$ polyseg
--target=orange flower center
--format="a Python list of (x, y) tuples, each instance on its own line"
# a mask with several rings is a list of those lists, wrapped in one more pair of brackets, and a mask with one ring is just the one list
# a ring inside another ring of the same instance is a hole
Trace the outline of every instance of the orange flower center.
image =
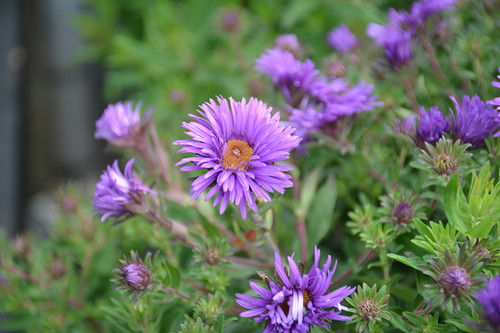
[(237, 169), (240, 171), (244, 170), (245, 167), (252, 156), (253, 150), (246, 142), (239, 140), (229, 140), (227, 143), (227, 149), (222, 160), (225, 167), (229, 169)]

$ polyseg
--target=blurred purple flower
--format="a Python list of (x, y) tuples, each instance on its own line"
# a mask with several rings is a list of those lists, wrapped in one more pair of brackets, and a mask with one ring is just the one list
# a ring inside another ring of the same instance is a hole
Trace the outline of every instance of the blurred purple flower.
[(492, 279), (493, 280), (488, 281), (485, 288), (478, 292), (475, 296), (485, 311), (486, 315), (491, 327), (496, 328), (500, 327), (500, 275), (498, 275)]
[(300, 95), (309, 90), (311, 85), (319, 73), (314, 64), (311, 60), (307, 59), (303, 62), (296, 59), (292, 53), (278, 48), (269, 49), (256, 60), (255, 67), (257, 71), (266, 76), (270, 77), (275, 85), (280, 87), (287, 103), (292, 103), (298, 91)]
[(421, 108), (420, 117), (416, 133), (417, 137), (417, 142), (426, 142), (431, 144), (435, 144), (441, 137), (444, 133), (448, 132), (451, 128), (450, 119), (445, 119), (439, 108), (435, 106), (430, 108), (429, 112), (426, 112), (422, 106)]
[(288, 110), (290, 114), (288, 123), (297, 129), (296, 133), (304, 139), (310, 134), (316, 133), (327, 127), (331, 127), (332, 123), (340, 118), (348, 116), (364, 111), (369, 111), (378, 106), (384, 105), (381, 101), (376, 101), (377, 96), (372, 94), (373, 85), (367, 84), (361, 81), (356, 85), (352, 87), (342, 78), (334, 79), (329, 79), (321, 76), (316, 78), (315, 82), (310, 85), (310, 91), (308, 95), (304, 96), (302, 102), (297, 108), (289, 107)]
[[(494, 81), (491, 82), (491, 83), (494, 87), (499, 88), (500, 88), (500, 82)], [(500, 81), (500, 75), (497, 75), (497, 77)], [(500, 66), (498, 69), (498, 70), (500, 74)]]
[(157, 193), (142, 183), (132, 172), (132, 166), (135, 159), (131, 159), (126, 165), (124, 174), (120, 170), (116, 159), (112, 166), (108, 166), (106, 171), (101, 175), (101, 180), (97, 183), (92, 203), (96, 211), (96, 213), (102, 215), (101, 222), (103, 222), (109, 217), (114, 217), (119, 218), (124, 217), (133, 213), (130, 209), (129, 204), (140, 204), (145, 193), (147, 192), (156, 195)]
[(117, 146), (130, 146), (134, 144), (137, 134), (138, 136), (147, 123), (152, 109), (149, 109), (141, 120), (140, 113), (141, 103), (139, 103), (133, 108), (131, 102), (119, 102), (114, 105), (110, 104), (105, 110), (101, 118), (96, 121), (96, 130), (94, 136), (97, 139), (104, 139)]
[(279, 113), (271, 115), (272, 109), (262, 102), (252, 97), (247, 104), (245, 99), (238, 103), (229, 97), (229, 102), (220, 95), (217, 103), (212, 99), (199, 107), (201, 116), (189, 115), (194, 121), (183, 124), (192, 140), (178, 140), (172, 144), (185, 146), (177, 152), (197, 154), (196, 156), (184, 158), (175, 165), (191, 163), (195, 164), (182, 167), (181, 171), (206, 170), (207, 172), (197, 178), (193, 183), (190, 191), (193, 200), (209, 188), (205, 201), (215, 196), (214, 207), (220, 202), (220, 215), (224, 212), (229, 201), (240, 208), (242, 218), (246, 220), (247, 204), (257, 213), (257, 206), (253, 194), (267, 201), (272, 200), (268, 193), (274, 191), (284, 193), (285, 188), (292, 187), (291, 176), (285, 173), (293, 168), (274, 164), (277, 162), (288, 159), (289, 151), (297, 146), (301, 139), (291, 134), (296, 130), (290, 127), (283, 127), (279, 125)]
[(240, 17), (239, 13), (235, 10), (228, 10), (223, 13), (221, 22), (223, 30), (229, 33), (236, 31), (239, 28), (240, 24)]
[(386, 57), (391, 67), (397, 69), (406, 64), (412, 59), (411, 42), (412, 32), (405, 30), (398, 26), (392, 24), (388, 25), (381, 25), (373, 23), (370, 23), (367, 28), (366, 32), (368, 36), (375, 40), (376, 44), (384, 48)]
[(456, 0), (422, 0), (412, 4), (410, 12), (411, 24), (414, 26), (424, 25), (426, 21), (429, 17), (437, 14), (443, 11), (451, 11), (455, 9)]
[(337, 51), (342, 53), (352, 51), (357, 48), (358, 44), (357, 38), (355, 36), (350, 30), (348, 26), (342, 24), (337, 27), (329, 32), (327, 38), (329, 46)]
[[(455, 113), (450, 109), (452, 117), (452, 126), (453, 138), (455, 141), (459, 139), (464, 143), (469, 143), (473, 146), (478, 146), (487, 138), (498, 130), (500, 124), (498, 121), (498, 113), (491, 106), (487, 107), (485, 103), (476, 95), (471, 99), (468, 95), (463, 97), (461, 106), (454, 96), (451, 98), (455, 105)], [(500, 133), (496, 133), (495, 136), (500, 135)]]
[[(497, 111), (500, 111), (500, 97), (497, 97), (489, 101), (487, 101), (488, 106), (489, 105), (492, 105), (497, 106)], [(491, 83), (494, 87), (499, 88), (500, 88), (500, 82), (494, 81), (491, 82)], [(497, 77), (500, 81), (500, 75), (497, 75)], [(499, 72), (500, 74), (500, 68), (498, 68)]]
[(313, 265), (307, 274), (303, 274), (293, 259), (293, 255), (288, 257), (289, 273), (285, 268), (279, 254), (275, 253), (276, 282), (262, 273), (268, 288), (264, 288), (253, 282), (249, 285), (263, 298), (256, 298), (240, 294), (236, 294), (238, 304), (250, 310), (240, 313), (241, 317), (254, 317), (255, 322), (267, 321), (267, 326), (263, 332), (309, 332), (312, 325), (327, 327), (325, 320), (347, 321), (350, 317), (341, 315), (341, 311), (348, 309), (340, 304), (345, 298), (354, 292), (355, 288), (345, 286), (331, 292), (327, 293), (336, 268), (336, 263), (330, 271), (331, 257), (330, 255), (323, 267), (319, 269), (320, 250), (315, 246), (314, 261)]
[(291, 53), (295, 56), (297, 56), (301, 54), (302, 53), (301, 46), (296, 35), (294, 34), (282, 34), (277, 37), (275, 41), (275, 46), (280, 49), (284, 51), (287, 51)]

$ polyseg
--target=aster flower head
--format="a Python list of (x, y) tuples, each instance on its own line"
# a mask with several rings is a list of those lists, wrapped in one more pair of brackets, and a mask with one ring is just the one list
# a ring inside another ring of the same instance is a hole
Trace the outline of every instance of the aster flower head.
[(151, 267), (151, 253), (147, 253), (144, 260), (141, 260), (136, 251), (131, 251), (131, 255), (130, 258), (126, 257), (122, 260), (120, 260), (120, 265), (112, 271), (120, 278), (111, 280), (119, 284), (116, 288), (116, 290), (127, 290), (123, 297), (131, 296), (131, 301), (134, 305), (141, 298), (145, 292), (152, 290), (155, 286), (154, 279), (155, 275)]
[(111, 104), (106, 108), (101, 118), (96, 121), (96, 130), (94, 136), (97, 139), (104, 139), (116, 146), (133, 146), (137, 138), (145, 129), (148, 123), (152, 109), (148, 110), (145, 115), (141, 118), (140, 113), (141, 103), (136, 104), (135, 108), (133, 108), (132, 102), (119, 102), (114, 105)]
[[(455, 112), (450, 108), (452, 119), (452, 136), (454, 140), (460, 140), (465, 143), (469, 143), (474, 147), (481, 145), (484, 141), (487, 138), (498, 130), (500, 123), (498, 120), (498, 113), (491, 106), (487, 107), (485, 103), (476, 95), (471, 98), (468, 96), (464, 96), (461, 103), (461, 105), (455, 97), (451, 97), (451, 98), (455, 105)], [(498, 133), (494, 135), (498, 137)]]
[(328, 33), (327, 40), (330, 47), (342, 53), (352, 51), (357, 48), (358, 44), (357, 38), (355, 36), (350, 30), (347, 25), (342, 24)]
[(488, 323), (493, 332), (499, 332), (500, 326), (500, 275), (498, 275), (487, 282), (486, 286), (481, 290), (475, 294), (475, 298), (479, 301), (483, 309)]
[(350, 319), (350, 317), (342, 315), (340, 311), (348, 309), (340, 304), (345, 298), (355, 291), (355, 288), (345, 286), (334, 291), (328, 293), (332, 278), (336, 268), (336, 262), (331, 270), (330, 269), (332, 259), (329, 255), (323, 267), (319, 268), (320, 250), (315, 246), (314, 262), (309, 272), (305, 274), (302, 262), (297, 266), (292, 255), (287, 258), (290, 274), (285, 268), (279, 254), (275, 252), (275, 264), (276, 272), (274, 281), (265, 274), (261, 274), (265, 281), (267, 289), (254, 282), (250, 282), (250, 286), (263, 298), (256, 298), (241, 294), (236, 294), (238, 304), (248, 309), (239, 315), (243, 317), (253, 317), (256, 322), (266, 321), (267, 325), (263, 332), (309, 332), (312, 325), (326, 327), (329, 320), (345, 321)]
[(297, 146), (301, 139), (293, 135), (295, 128), (279, 126), (279, 112), (271, 115), (272, 108), (256, 98), (251, 98), (247, 103), (244, 97), (240, 103), (231, 98), (227, 100), (221, 96), (217, 98), (218, 103), (212, 100), (200, 106), (201, 110), (198, 111), (201, 116), (189, 115), (194, 121), (183, 124), (192, 140), (179, 140), (172, 144), (184, 146), (178, 153), (193, 153), (197, 156), (182, 159), (176, 165), (194, 163), (181, 168), (182, 171), (204, 170), (206, 172), (195, 180), (190, 191), (193, 200), (209, 188), (205, 201), (215, 196), (214, 206), (220, 203), (220, 214), (224, 213), (229, 202), (233, 203), (240, 208), (242, 218), (246, 220), (247, 204), (257, 213), (257, 206), (253, 195), (267, 201), (271, 200), (269, 193), (276, 191), (284, 194), (285, 188), (292, 187), (291, 176), (285, 173), (293, 168), (274, 164), (289, 158), (289, 151)]
[(96, 211), (96, 214), (102, 215), (101, 222), (104, 222), (107, 218), (112, 217), (119, 219), (124, 218), (133, 214), (135, 210), (134, 206), (140, 207), (143, 202), (145, 194), (157, 195), (157, 193), (142, 183), (132, 171), (134, 160), (132, 158), (126, 165), (123, 174), (119, 168), (117, 159), (112, 166), (108, 166), (101, 176), (101, 180), (97, 183), (92, 203)]
[(366, 33), (370, 37), (375, 40), (376, 44), (384, 48), (386, 57), (391, 67), (396, 70), (409, 63), (412, 58), (411, 43), (412, 32), (405, 30), (398, 26), (393, 24), (385, 25), (381, 25), (372, 23), (368, 25)]
[(433, 145), (441, 138), (444, 133), (448, 132), (451, 128), (450, 119), (445, 119), (439, 108), (435, 106), (430, 108), (428, 113), (423, 107), (421, 107), (420, 116), (416, 132), (416, 136), (415, 141), (417, 145), (422, 148), (424, 143), (426, 142)]

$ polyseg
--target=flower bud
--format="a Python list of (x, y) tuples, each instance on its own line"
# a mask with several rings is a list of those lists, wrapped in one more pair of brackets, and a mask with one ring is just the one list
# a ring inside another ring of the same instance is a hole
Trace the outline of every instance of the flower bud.
[(124, 297), (131, 296), (131, 302), (134, 304), (142, 297), (144, 293), (153, 288), (154, 284), (153, 280), (154, 276), (150, 268), (151, 258), (151, 253), (147, 254), (144, 261), (139, 258), (137, 252), (131, 251), (131, 257), (120, 260), (121, 265), (112, 271), (121, 278), (112, 280), (120, 285), (115, 289), (122, 290), (126, 290)]
[(396, 225), (407, 225), (413, 221), (414, 217), (414, 211), (413, 206), (406, 202), (401, 202), (403, 203), (400, 203), (393, 209), (392, 214), (392, 218), (393, 220)]
[(124, 279), (128, 285), (132, 290), (138, 291), (142, 291), (146, 290), (150, 282), (151, 275), (149, 271), (141, 264), (130, 264), (122, 268), (122, 275)]
[(65, 264), (62, 260), (58, 258), (54, 258), (51, 263), (50, 266), (49, 271), (52, 278), (57, 279), (63, 278), (66, 274), (67, 273), (67, 269)]
[(225, 32), (230, 33), (234, 32), (238, 30), (240, 26), (240, 19), (239, 14), (237, 11), (233, 10), (227, 10), (222, 16), (222, 23), (221, 21), (222, 28)]
[(25, 235), (17, 235), (12, 242), (12, 245), (17, 256), (24, 260), (28, 259), (31, 252), (31, 246), (27, 236)]
[(458, 297), (464, 295), (469, 291), (470, 287), (470, 276), (468, 272), (464, 268), (456, 266), (452, 266), (447, 269), (442, 273), (438, 282), (442, 288), (442, 291), (448, 296), (454, 297)]

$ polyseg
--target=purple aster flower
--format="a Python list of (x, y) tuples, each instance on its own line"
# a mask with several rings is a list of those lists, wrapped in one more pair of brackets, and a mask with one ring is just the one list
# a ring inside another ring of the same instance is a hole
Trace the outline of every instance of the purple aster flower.
[(280, 49), (284, 51), (287, 51), (291, 53), (295, 56), (297, 56), (301, 54), (302, 53), (302, 49), (297, 37), (295, 34), (282, 34), (277, 37), (275, 41), (275, 46)]
[(279, 125), (279, 112), (271, 116), (272, 108), (255, 98), (251, 98), (248, 103), (243, 99), (239, 103), (229, 97), (229, 102), (221, 96), (217, 98), (219, 104), (212, 100), (200, 106), (199, 112), (201, 116), (189, 115), (194, 121), (183, 124), (192, 140), (179, 140), (172, 144), (185, 146), (177, 152), (197, 154), (195, 156), (182, 159), (176, 165), (193, 162), (193, 165), (181, 167), (181, 171), (203, 170), (207, 171), (193, 182), (190, 192), (193, 200), (209, 188), (205, 201), (215, 196), (214, 207), (220, 202), (220, 215), (224, 212), (229, 201), (239, 207), (243, 218), (246, 219), (247, 204), (257, 213), (257, 208), (253, 195), (270, 202), (271, 198), (268, 193), (275, 191), (283, 194), (285, 188), (293, 186), (290, 175), (283, 173), (293, 168), (274, 164), (277, 162), (288, 159), (289, 151), (297, 146), (301, 139), (291, 134), (296, 130), (290, 127), (283, 127)]
[(498, 275), (491, 280), (487, 282), (486, 287), (476, 294), (475, 296), (478, 300), (486, 312), (486, 316), (491, 326), (498, 329), (500, 326), (500, 275)]
[(94, 135), (95, 139), (104, 139), (117, 146), (129, 146), (133, 145), (137, 137), (144, 129), (147, 124), (152, 109), (149, 109), (141, 120), (140, 113), (141, 103), (139, 103), (133, 108), (131, 102), (119, 102), (114, 105), (110, 104), (105, 110), (101, 118), (96, 121), (96, 131)]
[(241, 317), (253, 317), (256, 322), (267, 321), (267, 326), (263, 332), (309, 332), (312, 325), (327, 327), (328, 320), (347, 321), (350, 317), (341, 315), (341, 311), (348, 309), (340, 304), (345, 298), (354, 292), (355, 288), (345, 286), (331, 292), (327, 292), (336, 268), (336, 263), (330, 271), (331, 257), (330, 255), (323, 267), (319, 269), (320, 250), (315, 247), (314, 262), (309, 272), (305, 274), (301, 271), (293, 259), (293, 255), (288, 257), (289, 272), (285, 269), (279, 254), (275, 252), (276, 281), (272, 281), (268, 276), (261, 274), (266, 281), (267, 289), (251, 281), (250, 285), (262, 299), (240, 294), (236, 294), (238, 304), (250, 310), (241, 313)]
[(156, 196), (156, 192), (146, 186), (136, 177), (132, 171), (132, 166), (135, 159), (131, 159), (126, 165), (124, 174), (120, 170), (116, 159), (112, 166), (108, 166), (106, 171), (101, 175), (101, 180), (96, 184), (96, 188), (94, 196), (95, 200), (92, 201), (97, 214), (102, 215), (101, 222), (103, 222), (109, 217), (114, 217), (118, 218), (125, 217), (134, 213), (130, 210), (133, 204), (141, 204), (145, 193), (150, 193)]
[[(454, 96), (451, 98), (455, 105), (455, 113), (450, 109), (452, 117), (453, 139), (456, 140), (460, 139), (464, 143), (469, 143), (473, 146), (478, 146), (487, 138), (498, 130), (500, 124), (498, 121), (498, 113), (491, 106), (487, 107), (485, 103), (476, 95), (471, 100), (468, 95), (463, 97), (461, 106)], [(494, 135), (498, 137), (498, 133)]]
[(342, 24), (336, 28), (330, 31), (327, 37), (328, 42), (329, 46), (341, 53), (348, 52), (353, 50), (358, 47), (358, 42), (356, 37), (350, 30), (348, 26)]
[(319, 73), (314, 64), (311, 60), (307, 59), (303, 62), (296, 59), (292, 53), (278, 48), (268, 50), (257, 59), (255, 66), (256, 70), (272, 79), (274, 84), (280, 87), (287, 103), (294, 104), (294, 100), (302, 97), (303, 94), (310, 89), (310, 85), (314, 82)]
[[(444, 133), (448, 132), (451, 128), (450, 119), (445, 119), (439, 108), (435, 106), (430, 108), (429, 112), (426, 112), (422, 106), (420, 116), (418, 127), (416, 133), (417, 138), (416, 143), (420, 146), (418, 143), (426, 142), (432, 144), (436, 143), (441, 137)], [(421, 145), (422, 147), (425, 145)]]
[[(491, 83), (494, 87), (499, 88), (500, 88), (500, 82), (494, 81), (491, 82)], [(497, 75), (497, 77), (500, 81), (500, 75)], [(500, 74), (500, 66), (498, 69), (498, 70)]]
[(406, 64), (412, 59), (411, 44), (412, 31), (407, 31), (396, 25), (382, 25), (370, 23), (367, 28), (367, 35), (373, 39), (374, 39), (377, 45), (384, 47), (386, 57), (391, 67), (397, 69)]
[[(500, 97), (497, 97), (489, 101), (487, 101), (488, 106), (489, 105), (492, 105), (497, 106), (497, 111), (500, 111)], [(494, 81), (491, 82), (491, 83), (494, 87), (499, 88), (500, 88), (500, 82)], [(500, 81), (500, 75), (497, 75), (497, 77)], [(500, 72), (500, 67), (499, 70), (498, 68), (499, 72)], [(494, 135), (497, 136), (497, 134)]]

